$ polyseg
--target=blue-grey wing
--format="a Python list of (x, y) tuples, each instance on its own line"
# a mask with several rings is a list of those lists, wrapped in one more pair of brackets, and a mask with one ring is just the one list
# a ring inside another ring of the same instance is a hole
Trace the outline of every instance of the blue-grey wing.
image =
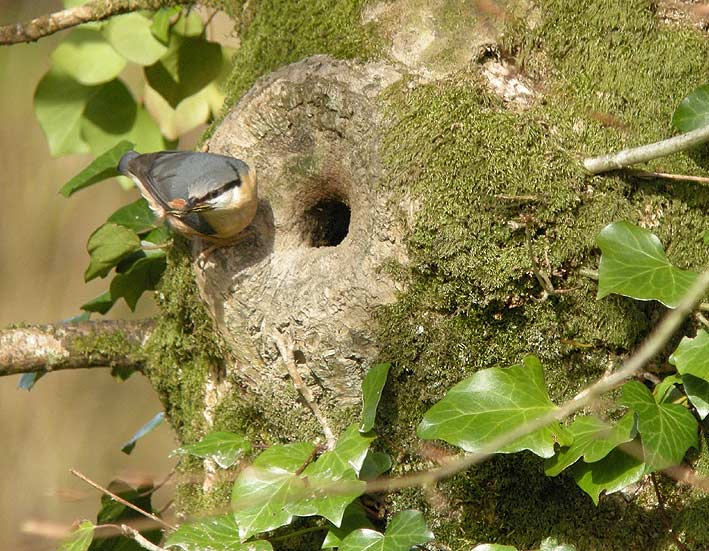
[(140, 180), (146, 191), (167, 211), (189, 211), (197, 207), (205, 208), (205, 202), (217, 196), (228, 188), (241, 186), (243, 176), (248, 173), (248, 165), (239, 159), (221, 155), (207, 153), (176, 151), (165, 151), (141, 155), (130, 152), (124, 156), (119, 164), (119, 170), (124, 173), (130, 173)]

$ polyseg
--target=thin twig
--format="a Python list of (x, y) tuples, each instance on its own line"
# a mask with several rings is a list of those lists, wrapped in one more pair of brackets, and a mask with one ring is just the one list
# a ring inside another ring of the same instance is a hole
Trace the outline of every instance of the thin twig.
[(123, 367), (141, 369), (144, 363), (143, 347), (154, 327), (154, 320), (134, 321), (102, 320), (73, 323), (65, 323), (11, 328), (0, 330), (0, 376), (40, 371), (47, 372), (64, 369), (73, 369), (97, 367)]
[[(709, 271), (704, 271), (697, 278), (677, 307), (666, 315), (662, 321), (631, 357), (624, 362), (620, 369), (604, 377), (579, 393), (572, 399), (555, 410), (512, 429), (480, 448), (477, 452), (469, 454), (430, 471), (406, 476), (368, 482), (367, 493), (390, 491), (415, 486), (422, 486), (454, 475), (489, 458), (502, 448), (521, 438), (554, 422), (562, 420), (587, 406), (603, 394), (620, 386), (640, 371), (647, 362), (659, 353), (705, 293), (709, 285)], [(691, 477), (683, 474), (683, 480), (688, 481)]]
[(595, 280), (597, 281), (599, 278), (599, 274), (597, 270), (595, 270), (588, 268), (582, 268), (579, 270), (579, 274), (590, 279)]
[(624, 150), (611, 154), (585, 159), (582, 164), (590, 173), (595, 174), (612, 170), (621, 169), (631, 165), (666, 156), (670, 154), (685, 150), (709, 141), (709, 125), (708, 125), (689, 132), (658, 142)]
[[(141, 10), (157, 10), (165, 3), (158, 0), (94, 0), (81, 5), (44, 15), (25, 22), (0, 26), (0, 45), (6, 45), (27, 42), (32, 42), (60, 31), (88, 22), (104, 20), (115, 15)], [(173, 0), (174, 4), (188, 3), (188, 0)]]
[(91, 486), (112, 498), (113, 500), (126, 506), (152, 520), (163, 527), (168, 529), (174, 531), (176, 528), (155, 515), (151, 513), (147, 512), (96, 483), (81, 473), (74, 469), (70, 469), (71, 474), (82, 480)]
[(292, 347), (286, 346), (282, 336), (275, 332), (273, 336), (280, 354), (287, 368), (289, 374), (296, 388), (301, 395), (321, 426), (329, 449), (334, 449), (336, 439), (330, 427), (327, 419), (318, 406), (311, 391), (301, 377), (293, 360)]
[(636, 176), (642, 178), (653, 178), (695, 182), (703, 184), (709, 184), (709, 177), (696, 176), (692, 175), (685, 175), (657, 172), (651, 172), (633, 169), (628, 169), (627, 171), (629, 175)]

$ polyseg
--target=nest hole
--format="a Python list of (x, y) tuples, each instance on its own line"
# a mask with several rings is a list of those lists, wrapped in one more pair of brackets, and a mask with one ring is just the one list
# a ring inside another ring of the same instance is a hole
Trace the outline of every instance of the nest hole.
[(302, 227), (304, 240), (310, 247), (333, 247), (339, 245), (348, 236), (351, 216), (351, 209), (341, 197), (329, 197), (321, 199), (303, 213), (304, 218)]

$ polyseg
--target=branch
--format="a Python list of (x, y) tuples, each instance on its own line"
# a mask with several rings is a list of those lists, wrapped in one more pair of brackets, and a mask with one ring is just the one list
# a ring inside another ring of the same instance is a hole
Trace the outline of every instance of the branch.
[(590, 173), (594, 174), (623, 168), (630, 165), (647, 161), (691, 148), (709, 141), (709, 125), (688, 132), (659, 142), (630, 149), (626, 149), (616, 153), (585, 159), (582, 164)]
[(34, 42), (41, 38), (86, 22), (103, 20), (119, 14), (141, 10), (156, 10), (164, 5), (190, 3), (186, 0), (175, 0), (168, 2), (157, 0), (93, 0), (83, 5), (77, 6), (35, 18), (26, 22), (0, 26), (0, 45), (6, 45), (25, 42)]
[(102, 320), (86, 322), (12, 328), (0, 330), (0, 376), (40, 371), (97, 367), (122, 367), (140, 369), (144, 366), (143, 346), (153, 329), (155, 323), (151, 320), (133, 321)]

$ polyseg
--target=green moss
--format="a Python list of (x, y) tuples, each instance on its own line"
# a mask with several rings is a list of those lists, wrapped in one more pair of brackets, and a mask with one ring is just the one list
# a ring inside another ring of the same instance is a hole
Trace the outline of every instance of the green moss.
[[(659, 236), (675, 264), (697, 270), (709, 260), (703, 238), (709, 194), (700, 187), (614, 175), (590, 176), (581, 169), (580, 158), (670, 136), (671, 113), (680, 99), (706, 77), (709, 46), (700, 33), (659, 24), (650, 2), (596, 0), (579, 5), (561, 1), (540, 2), (542, 22), (531, 31), (518, 21), (509, 26), (501, 50), (519, 60), (530, 77), (543, 80), (546, 99), (525, 112), (512, 112), (492, 97), (475, 72), (456, 74), (447, 81), (415, 86), (408, 81), (390, 91), (384, 103), (392, 124), (384, 140), (383, 151), (391, 188), (408, 192), (421, 202), (409, 244), (410, 264), (402, 277), (409, 287), (379, 318), (385, 359), (395, 361), (377, 427), (390, 450), (416, 449), (415, 429), (424, 412), (455, 383), (481, 368), (518, 364), (526, 353), (534, 353), (542, 359), (551, 396), (558, 404), (598, 377), (643, 339), (663, 309), (616, 296), (596, 301), (596, 284), (580, 275), (580, 267), (595, 267), (599, 254), (593, 238), (606, 224), (622, 218), (649, 228)], [(454, 548), (465, 548), (482, 541), (497, 541), (531, 549), (549, 534), (585, 549), (667, 548), (655, 510), (612, 495), (595, 507), (568, 476), (546, 478), (539, 459), (519, 454), (496, 459), (443, 485), (445, 508), (430, 507), (437, 537)], [(706, 168), (705, 156), (692, 152), (657, 161), (654, 166), (668, 172), (699, 173)], [(533, 273), (532, 255), (557, 288), (570, 291), (541, 301), (542, 290)], [(623, 123), (624, 129), (602, 125), (596, 112), (611, 115)], [(411, 507), (417, 492), (408, 492), (402, 499)]]
[(229, 87), (229, 95), (225, 103), (227, 109), (245, 93), (257, 78), (278, 68), (316, 54), (325, 54), (344, 59), (370, 59), (380, 51), (380, 41), (368, 26), (361, 25), (360, 13), (367, 0), (310, 0), (306, 2), (295, 0), (257, 0), (244, 7), (244, 2), (225, 2), (225, 8), (235, 20), (241, 22), (239, 32), (241, 45), (234, 59), (235, 63)]

